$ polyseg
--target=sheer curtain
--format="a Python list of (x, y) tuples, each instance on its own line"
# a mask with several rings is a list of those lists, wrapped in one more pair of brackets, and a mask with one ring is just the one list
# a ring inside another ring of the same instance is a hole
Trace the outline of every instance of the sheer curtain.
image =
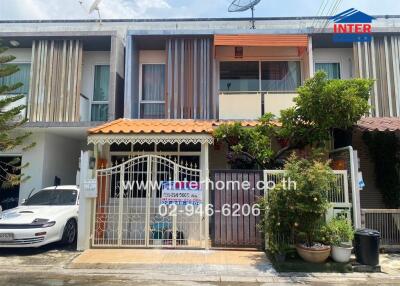
[(277, 61), (275, 62), (262, 62), (261, 67), (262, 91), (295, 91), (300, 84), (301, 80), (300, 71), (300, 63), (296, 61), (282, 62)]
[(316, 63), (315, 65), (315, 69), (316, 71), (320, 70), (324, 71), (327, 75), (329, 79), (340, 79), (340, 67), (339, 63)]
[(141, 118), (165, 118), (165, 64), (143, 64), (142, 67), (142, 88), (141, 111)]

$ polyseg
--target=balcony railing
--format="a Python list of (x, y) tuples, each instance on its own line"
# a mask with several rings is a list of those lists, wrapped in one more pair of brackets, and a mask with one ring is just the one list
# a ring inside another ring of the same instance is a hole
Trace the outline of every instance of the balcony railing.
[(224, 120), (251, 120), (258, 119), (262, 114), (271, 113), (278, 117), (280, 116), (280, 111), (288, 108), (294, 106), (294, 103), (293, 99), (297, 96), (297, 92), (284, 91), (280, 92), (275, 91), (271, 92), (251, 92), (241, 91), (239, 92), (220, 92), (219, 97), (219, 119)]

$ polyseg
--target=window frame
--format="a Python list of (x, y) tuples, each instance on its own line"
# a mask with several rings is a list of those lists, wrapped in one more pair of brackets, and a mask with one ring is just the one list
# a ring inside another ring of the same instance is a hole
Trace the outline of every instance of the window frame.
[[(164, 72), (165, 76), (167, 71), (166, 69), (167, 65), (166, 66), (166, 62), (160, 61), (144, 61), (139, 63), (139, 102), (138, 115), (139, 119), (143, 119), (141, 112), (142, 108), (142, 104), (164, 104), (164, 110), (165, 108), (166, 103), (165, 90), (164, 93), (164, 100), (162, 101), (148, 100), (143, 100), (143, 66), (146, 65), (163, 65), (164, 67)], [(164, 78), (164, 83), (166, 79), (167, 78)]]
[(324, 59), (322, 60), (323, 59), (314, 61), (314, 73), (318, 71), (316, 68), (316, 65), (319, 64), (338, 64), (339, 66), (339, 79), (341, 79), (343, 78), (342, 69), (342, 62), (340, 60), (336, 59)]
[[(92, 86), (92, 90), (90, 100), (89, 119), (90, 122), (98, 122), (92, 120), (92, 107), (94, 104), (101, 105), (107, 105), (109, 108), (110, 97), (109, 99), (110, 94), (108, 94), (108, 100), (106, 101), (94, 101), (95, 85), (95, 76), (96, 66), (108, 66), (110, 70), (111, 66), (110, 63), (104, 63), (100, 62), (92, 65), (92, 77), (92, 81), (93, 85)], [(108, 121), (108, 113), (107, 116), (107, 120), (105, 121)]]
[[(303, 67), (301, 59), (289, 59), (291, 60), (283, 59), (264, 59), (260, 60), (246, 59), (234, 60), (236, 59), (227, 59), (225, 60), (219, 60), (218, 63), (218, 92), (221, 93), (266, 93), (264, 92), (273, 93), (289, 93), (296, 92), (296, 90), (283, 90), (271, 91), (273, 90), (268, 91), (262, 90), (262, 63), (265, 62), (298, 62), (299, 64), (300, 82), (300, 87), (305, 78), (303, 76), (304, 72)], [(222, 91), (220, 85), (221, 79), (220, 74), (221, 76), (221, 71), (220, 67), (222, 62), (258, 62), (258, 77), (259, 85), (258, 83), (259, 89), (256, 91)]]

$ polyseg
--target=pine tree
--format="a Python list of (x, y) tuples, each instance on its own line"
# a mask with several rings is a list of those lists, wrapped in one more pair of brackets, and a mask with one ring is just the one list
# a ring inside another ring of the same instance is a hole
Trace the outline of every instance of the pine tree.
[[(17, 89), (18, 89), (24, 85), (20, 82), (9, 85), (2, 84), (1, 79), (9, 76), (19, 71), (19, 66), (10, 63), (15, 60), (15, 56), (3, 54), (9, 49), (0, 41), (0, 152), (9, 151), (18, 148), (22, 149), (24, 151), (36, 145), (33, 143), (25, 144), (26, 140), (32, 133), (21, 130), (20, 127), (27, 122), (27, 118), (22, 118), (20, 114), (27, 107), (24, 105), (13, 106), (12, 104), (25, 97), (23, 94), (15, 95)], [(22, 169), (28, 166), (28, 164), (21, 165), (21, 160), (17, 158), (9, 162), (0, 162), (0, 168), (5, 175), (0, 175), (0, 181), (2, 181), (2, 187), (11, 187), (17, 185), (30, 178), (22, 173)]]

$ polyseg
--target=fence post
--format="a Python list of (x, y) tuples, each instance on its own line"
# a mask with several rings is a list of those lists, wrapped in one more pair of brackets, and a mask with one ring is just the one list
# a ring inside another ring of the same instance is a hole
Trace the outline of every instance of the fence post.
[(366, 213), (364, 209), (362, 209), (360, 210), (361, 214), (361, 227), (364, 228), (365, 226), (365, 219)]
[[(264, 190), (264, 199), (267, 199), (268, 197), (268, 170), (263, 170)], [(263, 233), (264, 236), (265, 250), (268, 250), (268, 237), (266, 233)]]

